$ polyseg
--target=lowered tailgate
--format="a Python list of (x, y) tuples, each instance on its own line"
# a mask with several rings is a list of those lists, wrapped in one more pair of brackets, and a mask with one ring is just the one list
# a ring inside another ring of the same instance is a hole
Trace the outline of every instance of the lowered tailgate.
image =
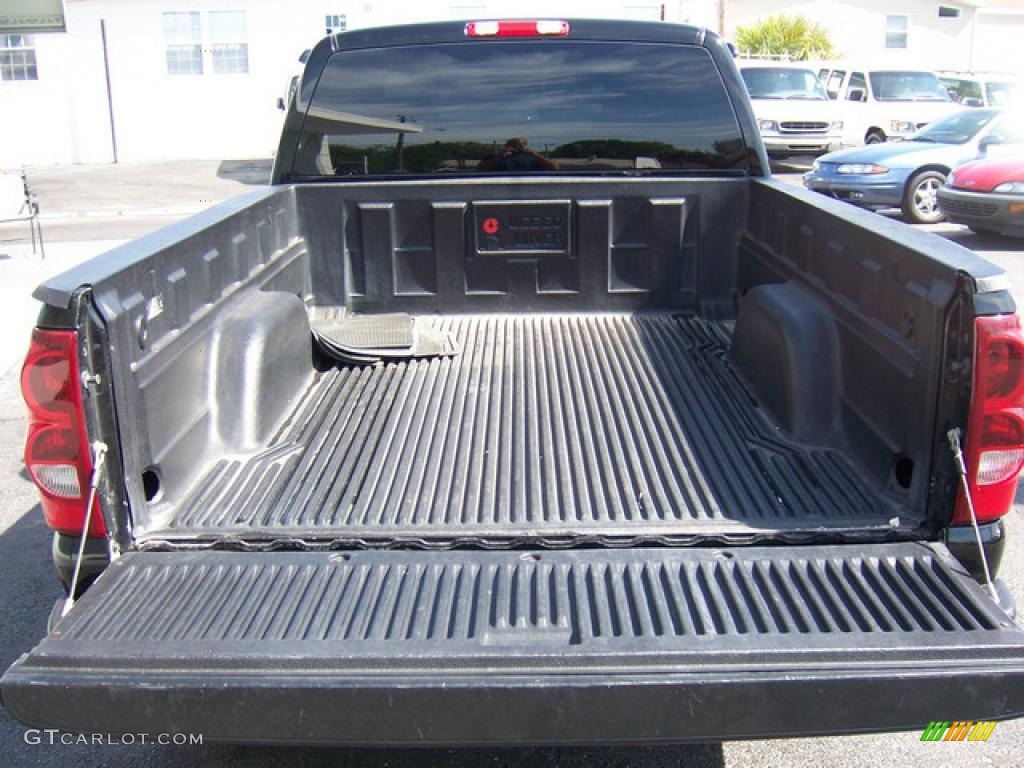
[(931, 720), (1001, 719), (1024, 714), (1024, 635), (939, 545), (904, 544), (729, 549), (654, 549), (554, 551), (156, 552), (127, 554), (108, 569), (51, 634), (7, 671), (2, 680), (3, 704), (28, 725), (86, 732), (193, 732), (214, 739), (362, 744), (653, 742), (922, 728)]

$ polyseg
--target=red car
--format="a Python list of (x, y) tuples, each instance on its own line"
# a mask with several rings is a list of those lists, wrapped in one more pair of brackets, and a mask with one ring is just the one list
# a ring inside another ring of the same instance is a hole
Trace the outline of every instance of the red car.
[(1018, 156), (1011, 158), (984, 159), (971, 162), (956, 168), (948, 176), (945, 184), (938, 192), (938, 205), (949, 220), (966, 225), (976, 231), (1024, 237), (1024, 157)]

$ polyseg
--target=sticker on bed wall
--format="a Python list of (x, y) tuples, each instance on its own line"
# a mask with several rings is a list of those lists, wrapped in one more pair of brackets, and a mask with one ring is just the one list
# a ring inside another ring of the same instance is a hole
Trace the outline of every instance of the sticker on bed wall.
[(518, 201), (478, 203), (474, 205), (474, 220), (476, 252), (480, 255), (563, 256), (569, 255), (571, 212), (570, 201), (546, 201), (542, 202)]

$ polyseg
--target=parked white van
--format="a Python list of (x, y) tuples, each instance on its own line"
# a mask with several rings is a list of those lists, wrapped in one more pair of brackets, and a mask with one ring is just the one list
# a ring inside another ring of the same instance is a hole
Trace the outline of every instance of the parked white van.
[(750, 96), (760, 132), (769, 155), (778, 158), (799, 155), (819, 155), (840, 148), (843, 134), (843, 124), (838, 115), (838, 105), (830, 100), (814, 70), (805, 66), (774, 61), (738, 60), (738, 65)]
[(1002, 73), (939, 71), (937, 75), (953, 100), (964, 106), (975, 107), (1005, 107), (1019, 105), (1024, 101), (1024, 85), (1019, 77)]
[(894, 67), (869, 67), (838, 62), (823, 62), (817, 72), (828, 94), (839, 106), (841, 118), (844, 123), (843, 146), (878, 143), (891, 139), (903, 139), (930, 123), (963, 108), (952, 100), (948, 92), (934, 72)]

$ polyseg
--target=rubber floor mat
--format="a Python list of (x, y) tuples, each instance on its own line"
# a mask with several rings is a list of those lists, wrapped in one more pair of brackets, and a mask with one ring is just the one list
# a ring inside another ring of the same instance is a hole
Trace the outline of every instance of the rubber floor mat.
[(319, 334), (329, 336), (331, 340), (340, 345), (356, 349), (410, 349), (414, 343), (414, 322), (412, 317), (406, 314), (365, 315), (353, 315), (314, 324), (314, 330)]
[(326, 316), (314, 316), (312, 323), (313, 337), (322, 352), (339, 363), (354, 365), (369, 365), (386, 360), (453, 355), (458, 354), (458, 346), (451, 335), (432, 327), (428, 321), (417, 322), (407, 313), (363, 316), (354, 315)]

